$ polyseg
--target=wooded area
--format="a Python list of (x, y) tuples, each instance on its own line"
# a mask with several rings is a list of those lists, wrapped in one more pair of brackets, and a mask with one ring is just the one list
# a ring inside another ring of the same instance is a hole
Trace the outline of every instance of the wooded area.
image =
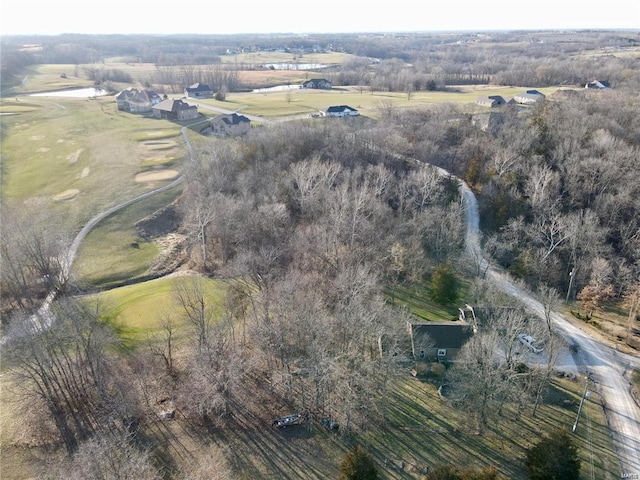
[[(473, 46), (474, 35), (444, 43), (439, 35), (361, 40), (348, 36), (322, 39), (336, 49), (381, 60), (375, 64), (352, 61), (323, 74), (336, 85), (355, 85), (383, 90), (408, 92), (467, 83), (575, 87), (528, 108), (514, 105), (489, 113), (497, 123), (488, 131), (478, 127), (478, 114), (453, 104), (399, 110), (381, 103), (379, 119), (310, 118), (258, 128), (239, 138), (200, 138), (184, 175), (184, 190), (174, 205), (179, 217), (179, 233), (186, 237), (186, 269), (198, 273), (174, 285), (173, 308), (162, 316), (160, 333), (130, 348), (109, 322), (109, 311), (63, 268), (69, 233), (57, 231), (55, 217), (23, 218), (20, 211), (2, 207), (2, 323), (9, 340), (2, 351), (24, 404), (25, 423), (46, 442), (63, 444), (69, 456), (50, 474), (59, 478), (211, 478), (197, 461), (190, 471), (157, 443), (158, 403), (164, 420), (178, 415), (199, 435), (226, 436), (254, 404), (276, 405), (303, 414), (308, 425), (327, 419), (339, 426), (340, 438), (357, 438), (386, 426), (390, 391), (415, 365), (406, 326), (414, 315), (395, 301), (394, 290), (401, 285), (429, 296), (423, 286), (444, 271), (465, 285), (463, 299), (452, 282), (430, 297), (437, 303), (502, 307), (483, 319), (482, 330), (463, 347), (456, 362), (438, 381), (449, 384), (453, 408), (468, 418), (468, 429), (481, 435), (509, 404), (520, 415), (534, 417), (551, 383), (560, 346), (551, 329), (550, 312), (562, 301), (577, 301), (586, 318), (612, 300), (629, 313), (626, 344), (639, 349), (637, 319), (640, 290), (640, 114), (640, 57), (568, 55), (593, 48), (638, 46), (637, 34), (578, 34), (561, 46), (542, 33), (505, 33), (492, 45)], [(157, 64), (157, 73), (147, 81), (171, 87), (206, 77), (216, 88), (243, 89), (234, 70), (219, 60), (230, 48), (238, 49), (247, 39), (225, 37), (206, 50), (198, 37), (152, 46), (144, 36), (125, 46), (117, 38), (98, 38), (80, 48), (74, 36), (61, 36), (35, 55), (3, 46), (3, 77), (14, 79), (28, 65), (39, 62), (81, 63), (99, 60), (107, 50)], [(540, 295), (548, 322), (531, 322), (523, 307), (492, 290), (479, 264), (464, 251), (465, 214), (455, 177), (443, 177), (435, 167), (441, 167), (469, 183), (479, 198), (483, 245), (489, 258)], [(517, 338), (524, 330), (545, 342), (544, 363), (527, 363)], [(52, 309), (55, 321), (37, 314), (42, 299), (52, 288), (62, 294)], [(224, 301), (214, 303), (206, 289), (207, 277), (225, 281)], [(235, 478), (231, 460), (219, 456), (217, 479)], [(596, 78), (609, 80), (613, 88), (603, 91), (584, 89), (584, 83)], [(321, 39), (291, 40), (291, 49), (319, 43)], [(502, 362), (487, 362), (498, 350), (505, 353)]]

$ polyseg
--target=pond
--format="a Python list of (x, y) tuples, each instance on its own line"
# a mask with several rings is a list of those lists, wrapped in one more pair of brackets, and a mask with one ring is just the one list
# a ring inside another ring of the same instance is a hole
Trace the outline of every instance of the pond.
[(85, 98), (93, 97), (102, 96), (109, 94), (108, 90), (92, 87), (85, 88), (53, 91), (31, 94), (28, 96), (37, 97), (62, 97)]
[(261, 64), (262, 67), (274, 70), (310, 70), (326, 68), (332, 66), (328, 64), (308, 63), (269, 63), (267, 64)]

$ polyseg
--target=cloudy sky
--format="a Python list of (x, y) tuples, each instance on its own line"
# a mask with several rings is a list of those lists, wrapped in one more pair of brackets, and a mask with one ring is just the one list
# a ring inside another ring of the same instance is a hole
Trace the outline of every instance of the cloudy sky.
[(170, 2), (160, 0), (0, 0), (1, 35), (79, 33), (270, 33), (373, 32), (540, 29), (616, 29), (623, 28), (640, 30), (640, 0), (540, 0), (523, 2), (518, 0), (377, 0), (181, 0)]

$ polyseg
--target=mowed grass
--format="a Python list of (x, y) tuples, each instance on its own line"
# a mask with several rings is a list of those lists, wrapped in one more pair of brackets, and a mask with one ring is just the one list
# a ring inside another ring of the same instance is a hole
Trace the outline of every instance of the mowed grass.
[[(177, 285), (181, 284), (188, 289), (192, 283), (195, 277), (185, 276), (156, 279), (137, 284), (112, 289), (107, 292), (98, 293), (90, 296), (88, 301), (96, 301), (105, 309), (105, 315), (109, 322), (116, 330), (126, 344), (132, 345), (156, 336), (163, 328), (164, 323), (169, 316), (177, 331), (178, 339), (183, 338), (187, 335), (189, 330), (180, 307), (174, 297), (174, 292)], [(214, 322), (221, 314), (221, 307), (224, 303), (226, 288), (224, 281), (199, 276), (196, 281), (201, 282), (207, 303), (213, 314)]]
[(122, 209), (100, 222), (87, 236), (78, 250), (72, 269), (73, 281), (82, 287), (107, 288), (129, 282), (134, 282), (146, 278), (153, 263), (159, 252), (158, 245), (140, 237), (135, 227), (135, 223), (175, 200), (181, 192), (181, 186), (172, 189), (153, 196)]
[[(433, 302), (430, 297), (430, 283), (426, 281), (419, 283), (406, 282), (393, 288), (389, 287), (385, 290), (387, 302), (395, 306), (405, 308), (421, 321), (435, 321), (437, 322), (458, 320), (459, 308), (459, 303), (444, 306), (438, 305)], [(467, 281), (463, 279), (458, 279), (459, 285), (459, 298), (465, 298), (468, 287)]]
[[(2, 180), (2, 202), (20, 208), (25, 205), (49, 210), (54, 215), (69, 223), (69, 229), (73, 231), (94, 215), (118, 203), (162, 185), (157, 182), (136, 183), (135, 174), (169, 162), (174, 169), (187, 159), (187, 153), (178, 124), (118, 111), (113, 96), (90, 100), (47, 97), (20, 97), (18, 102), (13, 99), (3, 99), (3, 108), (15, 108), (14, 103), (25, 109), (19, 114), (0, 117), (3, 131), (2, 146), (3, 175)], [(151, 150), (146, 142), (166, 138), (174, 142), (171, 150), (160, 152)]]
[[(404, 109), (426, 107), (444, 103), (450, 103), (464, 106), (471, 112), (481, 111), (488, 112), (488, 108), (482, 108), (475, 103), (477, 98), (484, 95), (501, 95), (507, 100), (516, 94), (524, 91), (527, 87), (501, 87), (487, 88), (461, 87), (459, 91), (415, 92), (409, 97), (406, 93), (394, 92), (361, 91), (353, 87), (336, 87), (331, 90), (295, 89), (286, 91), (239, 93), (229, 93), (224, 102), (211, 99), (201, 99), (199, 103), (238, 112), (272, 119), (282, 117), (324, 112), (331, 105), (348, 105), (357, 109), (361, 115), (380, 119), (382, 109), (387, 110), (389, 106), (399, 109)], [(555, 92), (558, 88), (537, 89), (546, 95)]]

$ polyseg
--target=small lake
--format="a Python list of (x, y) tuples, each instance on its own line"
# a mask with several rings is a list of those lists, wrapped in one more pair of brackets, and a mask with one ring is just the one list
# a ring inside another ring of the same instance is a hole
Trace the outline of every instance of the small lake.
[(298, 90), (302, 88), (302, 85), (297, 84), (299, 85), (281, 85), (272, 87), (262, 88), (252, 90), (252, 92), (274, 92), (281, 91)]
[(107, 95), (109, 92), (103, 89), (92, 87), (84, 88), (67, 90), (63, 90), (44, 92), (37, 93), (28, 95), (34, 97), (61, 97), (84, 98), (94, 97)]
[(332, 65), (327, 64), (305, 63), (269, 63), (261, 65), (262, 67), (275, 70), (309, 70), (326, 68)]

